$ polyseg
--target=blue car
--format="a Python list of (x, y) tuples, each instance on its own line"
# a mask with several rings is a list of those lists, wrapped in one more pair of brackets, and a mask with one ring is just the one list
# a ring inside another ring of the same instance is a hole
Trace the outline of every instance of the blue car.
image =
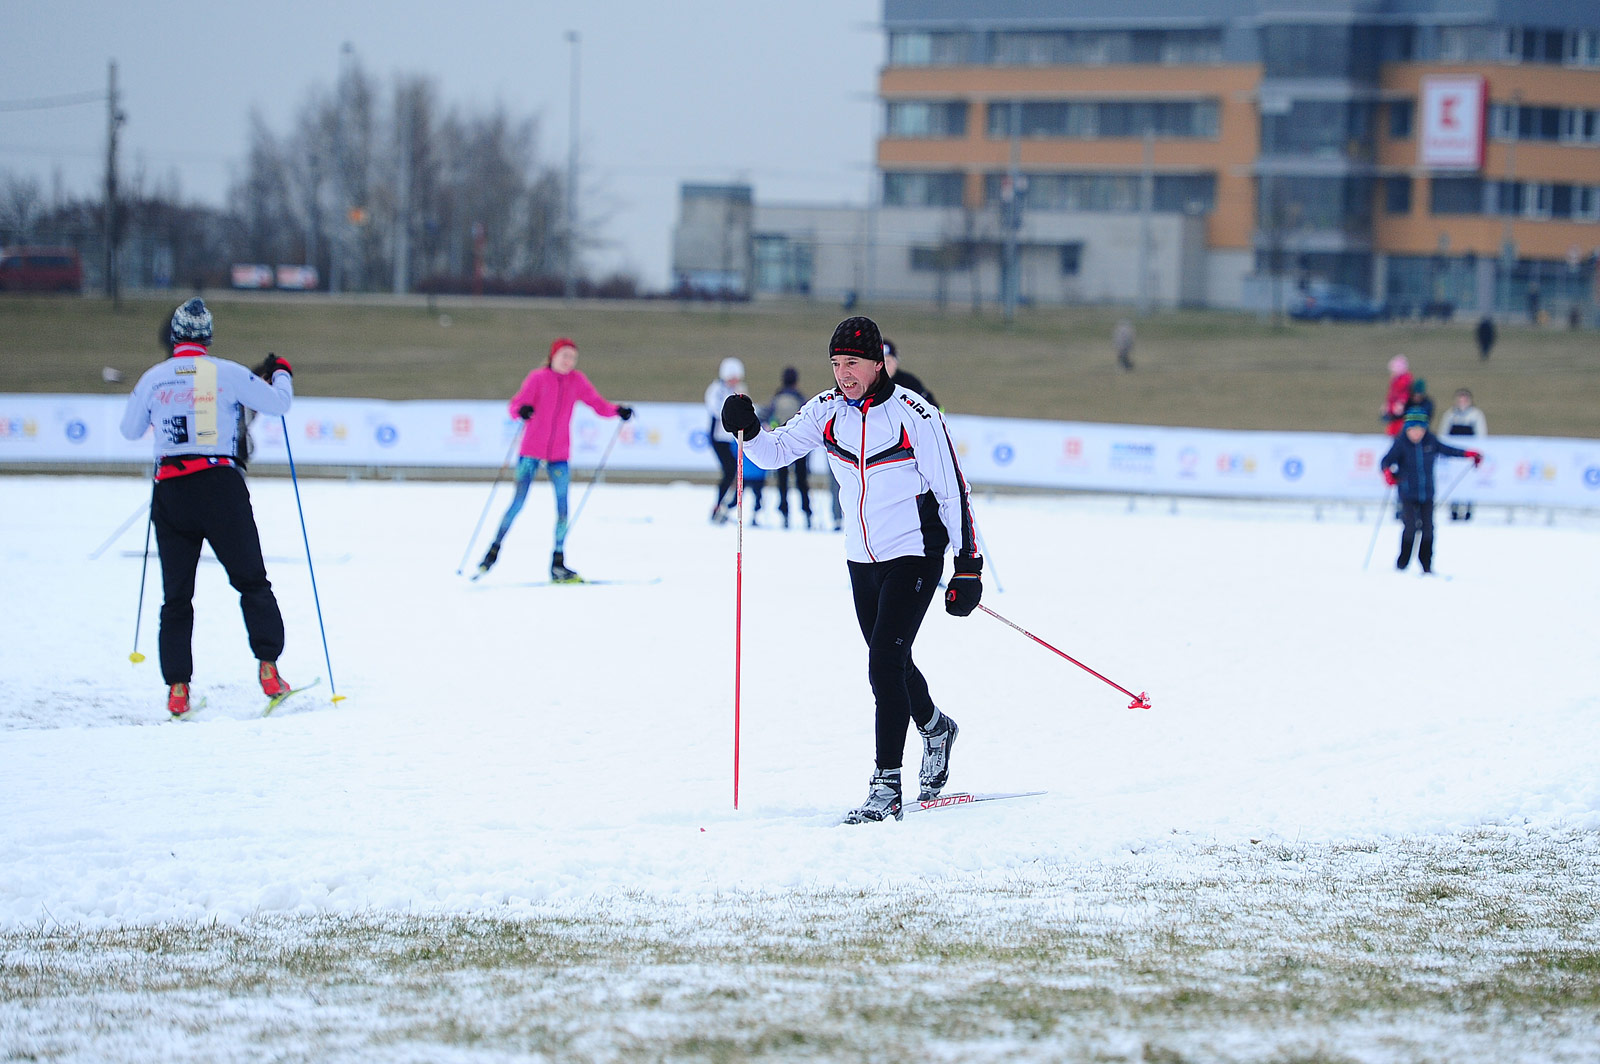
[(1390, 318), (1390, 310), (1386, 303), (1370, 299), (1351, 286), (1330, 284), (1313, 286), (1299, 295), (1289, 309), (1290, 317), (1297, 320), (1312, 321), (1331, 320), (1354, 321), (1384, 321)]

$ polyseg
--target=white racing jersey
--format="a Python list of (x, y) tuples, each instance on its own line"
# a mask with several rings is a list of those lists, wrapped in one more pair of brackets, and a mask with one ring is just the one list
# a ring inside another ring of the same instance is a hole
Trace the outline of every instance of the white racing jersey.
[(292, 377), (288, 372), (279, 370), (270, 385), (241, 364), (207, 355), (203, 346), (191, 343), (178, 343), (173, 356), (143, 373), (128, 400), (120, 426), (125, 438), (138, 439), (154, 424), (154, 455), (157, 460), (171, 456), (235, 456), (238, 446), (238, 414), (241, 405), (268, 415), (282, 415), (289, 410), (293, 397)]
[(790, 464), (820, 446), (824, 448), (839, 485), (848, 560), (870, 563), (908, 556), (941, 557), (948, 547), (965, 557), (979, 554), (967, 483), (961, 473), (952, 440), (941, 413), (915, 393), (884, 380), (857, 407), (836, 389), (815, 396), (785, 424), (745, 442), (745, 454), (758, 466), (771, 469)]

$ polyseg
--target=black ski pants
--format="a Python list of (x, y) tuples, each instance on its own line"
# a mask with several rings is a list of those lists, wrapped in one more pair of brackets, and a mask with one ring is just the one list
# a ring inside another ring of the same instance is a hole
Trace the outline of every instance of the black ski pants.
[[(718, 459), (721, 469), (721, 474), (718, 486), (717, 502), (714, 506), (713, 515), (726, 504), (730, 506), (736, 504), (737, 500), (731, 492), (736, 482), (737, 466), (736, 444), (731, 441), (719, 441), (712, 432), (709, 437), (712, 448)], [(716, 423), (714, 418), (712, 422), (713, 428)]]
[(161, 612), (159, 642), (162, 673), (166, 684), (185, 683), (192, 681), (193, 596), (202, 543), (208, 542), (238, 593), (251, 650), (257, 659), (275, 663), (282, 652), (285, 638), (283, 621), (267, 575), (248, 490), (243, 475), (233, 467), (219, 467), (156, 482), (153, 495), (152, 516), (162, 569), (164, 600)]
[(802, 512), (809, 518), (812, 513), (809, 490), (807, 463), (809, 456), (805, 456), (788, 466), (779, 467), (776, 473), (780, 513), (787, 517), (790, 512), (788, 497), (789, 475), (793, 471), (795, 485), (800, 499)]
[(1404, 499), (1401, 505), (1402, 534), (1399, 554), (1396, 564), (1397, 569), (1404, 570), (1409, 564), (1415, 542), (1417, 548), (1417, 557), (1424, 572), (1431, 572), (1433, 552), (1434, 524), (1433, 518), (1434, 506), (1432, 500), (1422, 500)]
[(861, 631), (868, 644), (868, 673), (876, 704), (876, 765), (879, 770), (902, 768), (908, 725), (913, 718), (923, 728), (932, 722), (936, 709), (924, 678), (912, 660), (912, 644), (937, 590), (943, 567), (943, 557), (908, 556), (875, 563), (848, 562), (855, 608)]

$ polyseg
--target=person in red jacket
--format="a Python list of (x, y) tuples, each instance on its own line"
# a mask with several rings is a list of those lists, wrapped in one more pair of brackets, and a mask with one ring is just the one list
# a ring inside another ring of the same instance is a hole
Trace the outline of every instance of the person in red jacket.
[(552, 341), (546, 366), (532, 371), (507, 405), (512, 416), (524, 420), (515, 494), (477, 571), (480, 576), (496, 564), (503, 540), (524, 503), (530, 486), (543, 460), (556, 500), (556, 518), (551, 566), (551, 581), (563, 583), (581, 582), (581, 577), (565, 565), (564, 545), (568, 524), (568, 498), (571, 415), (579, 400), (604, 417), (632, 418), (632, 407), (612, 403), (603, 398), (576, 365), (578, 352), (575, 341), (564, 337)]
[(1399, 436), (1410, 397), (1413, 379), (1406, 356), (1397, 354), (1388, 363), (1390, 379), (1381, 419), (1385, 423), (1387, 434), (1391, 436)]

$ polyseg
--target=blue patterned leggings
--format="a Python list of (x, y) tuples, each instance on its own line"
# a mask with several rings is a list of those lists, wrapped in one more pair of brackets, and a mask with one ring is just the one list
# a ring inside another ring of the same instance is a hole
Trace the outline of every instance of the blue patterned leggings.
[[(554, 534), (554, 551), (563, 551), (568, 525), (568, 489), (570, 481), (570, 470), (568, 461), (545, 461), (545, 467), (554, 492), (556, 507), (556, 520)], [(515, 493), (496, 533), (495, 544), (501, 542), (524, 505), (529, 488), (535, 477), (541, 460), (530, 457), (523, 457), (518, 461)]]

